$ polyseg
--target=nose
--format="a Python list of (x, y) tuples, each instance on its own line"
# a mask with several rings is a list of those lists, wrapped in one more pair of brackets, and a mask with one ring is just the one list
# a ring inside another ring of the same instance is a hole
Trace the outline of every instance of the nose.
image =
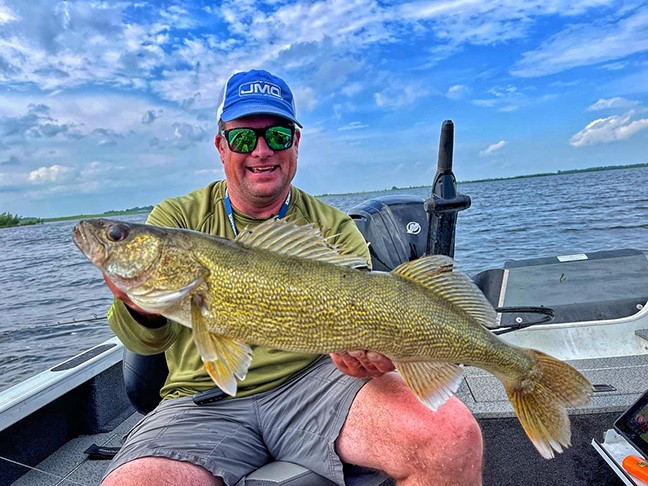
[(252, 152), (251, 155), (255, 157), (264, 158), (270, 156), (275, 152), (269, 148), (266, 142), (264, 137), (259, 137), (255, 148)]

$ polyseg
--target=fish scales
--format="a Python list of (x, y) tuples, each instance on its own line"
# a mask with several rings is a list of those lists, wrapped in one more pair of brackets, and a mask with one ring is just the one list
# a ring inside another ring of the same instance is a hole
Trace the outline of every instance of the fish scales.
[[(430, 306), (429, 296), (409, 282), (392, 275), (364, 272), (315, 261), (277, 255), (268, 251), (243, 252), (227, 247), (227, 254), (197, 251), (201, 263), (210, 269), (209, 286), (211, 321), (219, 323), (217, 331), (253, 344), (283, 348), (290, 350), (322, 353), (339, 352), (352, 348), (372, 349), (397, 359), (449, 359), (461, 357), (449, 343), (455, 338), (471, 333), (478, 335), (473, 344), (454, 340), (477, 358), (481, 350), (474, 345), (493, 335), (476, 326), (442, 302)], [(452, 322), (448, 327), (458, 327), (457, 333), (447, 328), (443, 334), (429, 324), (434, 322)], [(234, 305), (238, 311), (233, 315), (230, 310)]]
[(337, 253), (312, 227), (300, 227), (290, 223), (269, 221), (252, 230), (245, 230), (234, 242), (196, 232), (103, 220), (89, 220), (78, 223), (73, 236), (77, 245), (134, 303), (147, 312), (161, 314), (193, 329), (194, 341), (211, 378), (225, 391), (233, 396), (251, 361), (250, 344), (311, 353), (326, 353), (360, 349), (374, 350), (390, 358), (406, 383), (423, 403), (436, 410), (457, 388), (461, 379), (460, 363), (477, 366), (491, 372), (502, 382), (523, 428), (542, 456), (548, 458), (569, 446), (571, 437), (566, 407), (579, 405), (588, 400), (593, 388), (587, 379), (572, 367), (537, 350), (518, 348), (505, 342), (486, 329), (496, 322), (495, 310), (468, 277), (452, 270), (453, 262), (449, 257), (433, 256), (403, 264), (390, 273), (371, 272), (357, 268), (365, 263), (354, 257)]

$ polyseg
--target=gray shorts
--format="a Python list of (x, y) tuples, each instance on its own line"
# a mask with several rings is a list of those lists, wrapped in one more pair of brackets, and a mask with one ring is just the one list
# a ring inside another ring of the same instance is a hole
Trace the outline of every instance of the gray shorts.
[(138, 423), (128, 435), (123, 446), (110, 465), (106, 474), (129, 461), (146, 456), (155, 456), (190, 462), (202, 466), (216, 476), (223, 478), (226, 485), (235, 485), (243, 476), (276, 459), (299, 464), (341, 485), (345, 484), (342, 464), (335, 450), (335, 443), (355, 396), (366, 381), (348, 376), (338, 371), (329, 358), (325, 357), (300, 373), (298, 377), (272, 390), (248, 397), (221, 401), (199, 406), (195, 405), (191, 396), (165, 401)]

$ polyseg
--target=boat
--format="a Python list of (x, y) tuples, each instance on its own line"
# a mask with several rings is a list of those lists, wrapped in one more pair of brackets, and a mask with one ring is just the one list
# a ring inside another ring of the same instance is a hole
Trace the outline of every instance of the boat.
[[(485, 444), (484, 485), (608, 485), (625, 484), (592, 447), (592, 440), (601, 441), (617, 417), (646, 391), (648, 371), (648, 258), (644, 250), (621, 248), (615, 250), (508, 261), (500, 268), (483, 269), (473, 279), (499, 313), (498, 327), (492, 331), (513, 344), (539, 349), (572, 364), (594, 383), (593, 399), (586, 405), (570, 410), (573, 446), (549, 461), (539, 455), (522, 430), (500, 383), (491, 375), (477, 368), (465, 367), (464, 379), (456, 395), (468, 406), (482, 427)], [(165, 374), (162, 356), (142, 358), (126, 350), (117, 338), (112, 338), (0, 393), (0, 483), (4, 485), (98, 484), (110, 458), (131, 426), (160, 399), (155, 393), (143, 391), (142, 386), (156, 387)], [(458, 213), (471, 205), (470, 197), (458, 193), (452, 166), (454, 124), (448, 119), (442, 125), (436, 174), (429, 199), (412, 196), (378, 197), (348, 211), (370, 245), (374, 269), (387, 270), (427, 253), (453, 256)], [(238, 485), (294, 485), (325, 486), (333, 483), (298, 465), (279, 461), (268, 464), (241, 480)], [(367, 486), (390, 485), (394, 480), (359, 468), (352, 468), (349, 484)]]

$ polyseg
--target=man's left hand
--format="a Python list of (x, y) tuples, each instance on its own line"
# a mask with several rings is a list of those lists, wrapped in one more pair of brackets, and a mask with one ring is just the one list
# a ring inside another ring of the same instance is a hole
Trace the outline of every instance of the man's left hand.
[(359, 378), (378, 377), (395, 370), (395, 366), (391, 360), (383, 355), (372, 351), (362, 350), (352, 350), (338, 354), (330, 354), (332, 361), (340, 371), (351, 376)]

